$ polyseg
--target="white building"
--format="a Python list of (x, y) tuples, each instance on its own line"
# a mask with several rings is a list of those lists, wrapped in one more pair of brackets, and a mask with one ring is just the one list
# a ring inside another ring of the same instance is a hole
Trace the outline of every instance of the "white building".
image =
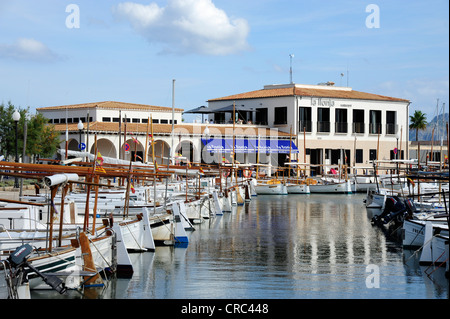
[[(261, 156), (261, 162), (271, 163), (271, 154), (295, 152), (295, 146), (289, 147), (290, 138), (288, 134), (271, 129), (265, 126), (245, 125), (211, 125), (203, 123), (182, 123), (182, 117), (183, 109), (175, 108), (165, 107), (107, 101), (103, 102), (38, 108), (37, 111), (49, 120), (61, 134), (61, 149), (71, 151), (86, 151), (95, 155), (95, 146), (102, 156), (128, 160), (151, 162), (153, 154), (155, 162), (166, 164), (171, 156), (181, 154), (191, 162), (198, 163), (220, 163), (224, 157), (230, 160), (233, 149), (233, 135), (236, 141), (236, 159), (241, 162), (254, 162), (256, 158), (256, 140), (260, 137), (266, 141), (266, 137), (272, 137), (272, 143), (265, 143), (264, 156)], [(221, 151), (217, 152), (218, 148), (208, 151), (205, 145), (207, 140), (212, 147), (214, 141), (223, 142), (220, 146)], [(155, 151), (152, 151), (150, 134), (152, 130), (155, 143)], [(174, 119), (172, 126), (172, 115)]]
[[(256, 124), (263, 125), (287, 133), (292, 132), (299, 150), (297, 157), (298, 162), (304, 162), (312, 164), (336, 165), (345, 162), (348, 166), (367, 167), (371, 160), (378, 159), (385, 159), (404, 158), (408, 151), (409, 107), (410, 101), (403, 99), (356, 91), (347, 87), (336, 87), (332, 82), (321, 85), (302, 85), (298, 84), (276, 85), (267, 85), (263, 89), (209, 100), (208, 110), (212, 113), (208, 116), (217, 123), (228, 122), (233, 114), (229, 112), (230, 107), (234, 106), (238, 118), (245, 123), (251, 121)], [(284, 163), (283, 153), (278, 159), (278, 163)], [(322, 168), (317, 166), (314, 173), (321, 173)]]

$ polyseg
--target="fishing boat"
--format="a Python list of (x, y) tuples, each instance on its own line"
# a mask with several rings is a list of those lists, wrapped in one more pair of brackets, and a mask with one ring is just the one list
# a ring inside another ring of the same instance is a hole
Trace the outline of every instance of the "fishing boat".
[(416, 248), (424, 246), (425, 231), (425, 227), (427, 222), (431, 222), (433, 231), (433, 236), (439, 234), (448, 237), (449, 233), (446, 215), (436, 215), (438, 216), (429, 217), (426, 219), (405, 219), (403, 223), (402, 230), (402, 243), (403, 247), (408, 248)]
[(346, 180), (325, 179), (321, 179), (315, 184), (313, 183), (309, 185), (310, 191), (312, 193), (320, 193), (341, 194), (352, 194), (352, 189), (350, 181)]
[(445, 265), (448, 261), (449, 257), (448, 252), (448, 245), (449, 239), (448, 232), (446, 235), (442, 234), (434, 234), (434, 228), (432, 222), (428, 221), (425, 225), (424, 236), (424, 242), (419, 262), (419, 264), (424, 265), (433, 265), (440, 266)]
[(289, 194), (310, 194), (310, 188), (308, 184), (304, 183), (297, 184), (293, 183), (290, 183), (286, 185), (288, 193)]
[(255, 191), (257, 195), (288, 195), (288, 190), (286, 186), (282, 181), (275, 179), (271, 179), (264, 183), (261, 181), (257, 182), (259, 183), (255, 186)]
[(310, 186), (309, 188), (310, 183), (315, 182), (315, 180), (311, 179), (301, 179), (299, 178), (300, 172), (300, 166), (306, 164), (294, 162), (289, 162), (284, 164), (295, 167), (296, 171), (297, 178), (292, 178), (287, 180), (287, 184), (286, 185), (288, 193), (289, 194), (310, 194)]

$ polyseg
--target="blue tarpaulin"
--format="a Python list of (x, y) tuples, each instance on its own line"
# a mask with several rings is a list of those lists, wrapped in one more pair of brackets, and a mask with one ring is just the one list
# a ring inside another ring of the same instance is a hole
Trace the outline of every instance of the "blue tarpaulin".
[[(276, 153), (289, 154), (289, 152), (294, 153), (299, 153), (298, 149), (294, 142), (289, 141), (291, 140), (267, 139), (259, 139), (260, 144), (258, 148), (258, 139), (235, 139), (235, 153), (257, 153), (259, 149), (259, 153)], [(211, 153), (231, 153), (233, 150), (233, 139), (231, 138), (226, 139), (220, 138), (212, 138), (207, 140), (202, 138), (203, 145), (206, 145), (207, 151)]]

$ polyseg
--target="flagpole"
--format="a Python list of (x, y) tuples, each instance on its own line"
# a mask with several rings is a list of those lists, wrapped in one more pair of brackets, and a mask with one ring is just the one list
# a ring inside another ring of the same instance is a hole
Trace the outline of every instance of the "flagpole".
[(150, 118), (148, 118), (147, 128), (146, 135), (145, 153), (144, 156), (144, 163), (147, 163), (148, 159), (148, 140), (149, 134), (150, 122)]

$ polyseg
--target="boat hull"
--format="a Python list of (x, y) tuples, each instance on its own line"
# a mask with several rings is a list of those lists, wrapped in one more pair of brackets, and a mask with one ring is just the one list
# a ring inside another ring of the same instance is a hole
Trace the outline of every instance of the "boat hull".
[(286, 186), (283, 184), (269, 184), (265, 185), (256, 185), (255, 190), (257, 195), (288, 195), (288, 191)]
[(350, 194), (352, 193), (351, 186), (349, 182), (343, 182), (341, 183), (335, 183), (321, 184), (309, 185), (311, 194), (312, 193), (335, 193), (346, 194)]

